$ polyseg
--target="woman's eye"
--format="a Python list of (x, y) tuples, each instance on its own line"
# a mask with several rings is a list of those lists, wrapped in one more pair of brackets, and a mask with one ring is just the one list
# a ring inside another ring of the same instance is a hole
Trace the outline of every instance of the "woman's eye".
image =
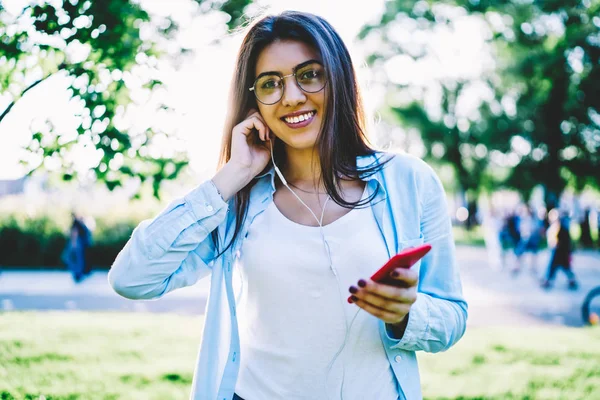
[(308, 80), (317, 78), (319, 76), (319, 72), (316, 70), (310, 70), (303, 72), (301, 75), (301, 79), (306, 79)]
[(264, 89), (273, 89), (279, 87), (280, 85), (279, 81), (274, 79), (270, 79), (272, 80), (268, 80), (262, 83), (261, 86)]

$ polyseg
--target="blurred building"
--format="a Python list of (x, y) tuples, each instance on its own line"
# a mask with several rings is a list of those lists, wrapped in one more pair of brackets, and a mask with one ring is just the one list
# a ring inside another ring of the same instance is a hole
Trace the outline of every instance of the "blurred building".
[(20, 194), (24, 193), (25, 189), (25, 183), (28, 177), (23, 177), (18, 179), (12, 180), (0, 180), (0, 197), (11, 195)]

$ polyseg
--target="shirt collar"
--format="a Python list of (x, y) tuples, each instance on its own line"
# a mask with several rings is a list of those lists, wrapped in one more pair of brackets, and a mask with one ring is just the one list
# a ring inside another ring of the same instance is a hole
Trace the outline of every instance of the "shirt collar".
[[(378, 152), (372, 155), (358, 156), (356, 160), (357, 166), (358, 171), (359, 169), (359, 178), (364, 181), (368, 181), (374, 179), (381, 184), (381, 178), (379, 174), (369, 174), (360, 171), (373, 166), (382, 158), (383, 154), (384, 153)], [(273, 190), (275, 190), (275, 171), (272, 165), (268, 170), (261, 174), (256, 176), (256, 179), (260, 179), (269, 177), (270, 179)]]
[(369, 174), (363, 171), (368, 168), (373, 167), (378, 164), (381, 159), (385, 153), (377, 152), (371, 155), (358, 156), (356, 161), (359, 174), (359, 178), (364, 181), (368, 181), (374, 179), (380, 184), (382, 184), (381, 178), (381, 174), (377, 173), (371, 173)]
[(255, 179), (262, 180), (263, 178), (267, 179), (270, 178), (269, 180), (271, 184), (272, 190), (274, 193), (275, 189), (275, 171), (272, 165), (271, 165), (269, 169), (265, 172), (256, 176)]

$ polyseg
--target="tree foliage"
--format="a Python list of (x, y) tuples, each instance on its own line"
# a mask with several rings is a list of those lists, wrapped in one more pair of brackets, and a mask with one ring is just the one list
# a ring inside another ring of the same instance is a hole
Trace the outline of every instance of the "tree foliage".
[[(47, 2), (33, 1), (16, 13), (9, 13), (0, 0), (0, 92), (9, 94), (11, 101), (5, 110), (0, 110), (0, 123), (11, 111), (16, 103), (38, 85), (54, 75), (62, 75), (70, 81), (69, 96), (81, 105), (80, 123), (75, 138), (65, 139), (64, 132), (58, 132), (50, 121), (34, 130), (28, 150), (38, 155), (39, 160), (53, 159), (59, 164), (65, 180), (74, 179), (77, 173), (69, 155), (77, 147), (87, 146), (94, 148), (99, 156), (97, 165), (92, 169), (95, 178), (111, 189), (123, 184), (125, 180), (134, 177), (152, 182), (155, 196), (158, 196), (161, 181), (175, 178), (188, 163), (185, 152), (178, 152), (168, 158), (149, 155), (148, 148), (156, 136), (169, 135), (150, 125), (134, 131), (124, 123), (130, 105), (134, 104), (134, 93), (140, 93), (144, 99), (150, 99), (163, 84), (157, 71), (157, 64), (166, 53), (164, 43), (174, 46), (173, 39), (178, 27), (171, 18), (151, 16), (136, 0), (56, 0)], [(252, 0), (196, 0), (198, 12), (223, 12), (228, 15), (228, 27), (233, 28), (244, 22), (243, 10)], [(155, 105), (156, 113), (169, 112), (169, 106), (159, 103)], [(42, 163), (31, 168), (44, 167)]]
[[(365, 26), (360, 36), (364, 40), (378, 40), (380, 44), (369, 58), (373, 66), (383, 66), (399, 54), (408, 56), (415, 60), (431, 58), (431, 47), (414, 45), (422, 35), (455, 30), (469, 18), (484, 22), (486, 27), (481, 32), (494, 57), (494, 66), (475, 77), (454, 77), (439, 79), (434, 87), (441, 93), (435, 113), (426, 104), (424, 93), (400, 105), (391, 103), (389, 107), (402, 124), (415, 127), (421, 131), (430, 158), (453, 165), (461, 188), (476, 193), (484, 182), (509, 185), (527, 195), (537, 183), (544, 185), (548, 206), (556, 205), (557, 198), (568, 184), (579, 190), (586, 184), (600, 186), (600, 60), (600, 0), (536, 1), (465, 0), (447, 1), (418, 1), (396, 0), (387, 2), (385, 11), (376, 23)], [(490, 93), (482, 99), (477, 111), (467, 115), (458, 113), (458, 104), (474, 84)], [(393, 93), (412, 91), (417, 85), (409, 83), (389, 85)], [(402, 26), (410, 32), (410, 37), (396, 33)], [(509, 173), (498, 174), (499, 169)]]

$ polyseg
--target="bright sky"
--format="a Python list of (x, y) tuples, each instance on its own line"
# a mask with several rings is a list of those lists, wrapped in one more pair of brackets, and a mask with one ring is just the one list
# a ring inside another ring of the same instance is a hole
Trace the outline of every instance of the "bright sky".
[[(221, 127), (225, 113), (226, 98), (234, 60), (240, 37), (228, 38), (219, 47), (209, 44), (219, 23), (204, 19), (202, 24), (190, 19), (189, 0), (141, 0), (151, 12), (160, 14), (169, 13), (185, 27), (178, 40), (193, 44), (195, 57), (182, 65), (179, 70), (165, 76), (167, 87), (165, 95), (171, 105), (175, 107), (176, 115), (158, 122), (170, 130), (174, 126), (188, 152), (192, 168), (200, 173), (215, 169), (220, 145)], [(30, 124), (38, 124), (50, 116), (58, 132), (74, 132), (77, 122), (73, 116), (75, 109), (69, 102), (64, 79), (56, 77), (40, 85), (20, 100), (0, 126), (0, 179), (16, 179), (25, 173), (18, 160), (25, 153), (21, 149), (30, 141)], [(264, 0), (259, 4), (268, 6), (273, 10), (293, 9), (310, 12), (323, 16), (337, 29), (351, 52), (364, 90), (367, 71), (363, 64), (363, 56), (354, 41), (360, 28), (378, 16), (383, 11), (383, 0), (306, 0), (300, 1), (278, 0)], [(476, 59), (481, 53), (481, 45), (467, 46), (465, 42), (483, 42), (475, 34), (481, 27), (466, 23), (461, 25), (457, 37), (438, 35), (440, 54), (448, 60), (441, 69), (440, 59), (426, 70), (414, 65), (407, 57), (397, 58), (389, 69), (390, 78), (398, 82), (426, 80), (439, 75), (441, 70), (454, 75), (456, 69), (479, 73), (471, 70), (481, 63)], [(382, 89), (370, 88), (363, 91), (367, 108), (372, 111), (383, 97)], [(76, 162), (84, 166), (94, 160), (89, 154), (81, 153)], [(157, 115), (140, 113), (131, 123), (146, 122)], [(8, 103), (8, 97), (0, 95), (0, 112)], [(4, 1), (6, 6), (12, 2), (19, 3), (23, 0)]]

